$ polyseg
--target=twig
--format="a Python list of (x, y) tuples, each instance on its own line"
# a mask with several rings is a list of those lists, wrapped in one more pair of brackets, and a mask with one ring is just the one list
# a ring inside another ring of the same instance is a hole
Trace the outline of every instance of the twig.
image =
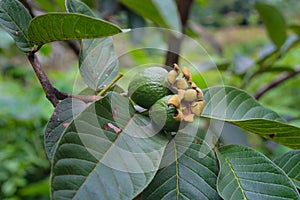
[(35, 72), (35, 73), (39, 80), (42, 86), (47, 98), (52, 104), (55, 108), (57, 106), (58, 102), (58, 98), (56, 97), (57, 89), (53, 87), (43, 69), (42, 68), (40, 63), (37, 57), (33, 52), (29, 52), (28, 54), (27, 52), (27, 57), (31, 64)]
[[(179, 56), (182, 40), (181, 36), (180, 38), (179, 38), (173, 35), (171, 35), (169, 36), (168, 45), (168, 51), (166, 55), (166, 59), (165, 64), (168, 66), (173, 66), (174, 63), (178, 63)], [(193, 0), (178, 0), (177, 6), (179, 13), (181, 21), (182, 28), (181, 32), (184, 33), (186, 28), (187, 22), (189, 15), (191, 6), (193, 2)]]
[(300, 67), (297, 67), (294, 72), (284, 73), (282, 74), (277, 78), (272, 81), (266, 85), (265, 85), (259, 89), (257, 91), (254, 95), (254, 98), (258, 100), (258, 99), (262, 97), (265, 93), (274, 88), (285, 81), (291, 78), (300, 73)]
[(27, 57), (31, 64), (35, 72), (36, 76), (37, 76), (42, 87), (46, 95), (47, 99), (51, 102), (54, 107), (56, 107), (59, 102), (59, 100), (62, 100), (68, 98), (76, 98), (81, 100), (87, 103), (95, 101), (101, 99), (101, 96), (91, 95), (93, 96), (87, 96), (71, 94), (61, 92), (54, 87), (53, 86), (48, 78), (41, 65), (35, 53), (33, 52), (27, 52)]

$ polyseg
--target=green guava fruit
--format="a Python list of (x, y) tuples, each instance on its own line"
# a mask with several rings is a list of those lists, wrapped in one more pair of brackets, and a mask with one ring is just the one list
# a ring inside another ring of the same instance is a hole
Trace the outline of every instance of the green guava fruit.
[(128, 88), (128, 92), (131, 99), (138, 105), (144, 108), (148, 109), (158, 100), (163, 97), (172, 93), (168, 86), (168, 82), (166, 80), (168, 73), (168, 71), (161, 67), (159, 67), (153, 66), (155, 67), (150, 67), (143, 70), (135, 75), (133, 79), (129, 84)]
[(183, 116), (181, 110), (177, 108), (173, 105), (168, 105), (168, 103), (169, 99), (174, 95), (169, 95), (160, 99), (153, 104), (149, 111), (149, 116), (154, 124), (155, 125), (161, 129), (162, 129), (166, 131), (175, 132), (179, 130), (181, 123), (183, 126)]

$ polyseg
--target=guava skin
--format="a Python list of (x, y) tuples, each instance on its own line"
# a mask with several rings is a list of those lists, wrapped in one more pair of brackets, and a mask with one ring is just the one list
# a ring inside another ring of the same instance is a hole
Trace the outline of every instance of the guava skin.
[(138, 105), (144, 108), (148, 109), (158, 100), (163, 97), (172, 93), (169, 88), (166, 79), (168, 72), (168, 71), (161, 67), (159, 67), (153, 66), (155, 67), (150, 67), (145, 69), (136, 75), (132, 81), (130, 83), (128, 87), (128, 92), (131, 99)]
[(174, 119), (178, 114), (178, 112), (174, 105), (168, 105), (168, 101), (172, 96), (173, 95), (169, 95), (162, 98), (155, 102), (155, 104), (151, 107), (149, 111), (149, 115), (153, 123), (160, 128), (166, 131), (174, 132), (178, 131), (182, 122), (182, 120), (178, 120)]

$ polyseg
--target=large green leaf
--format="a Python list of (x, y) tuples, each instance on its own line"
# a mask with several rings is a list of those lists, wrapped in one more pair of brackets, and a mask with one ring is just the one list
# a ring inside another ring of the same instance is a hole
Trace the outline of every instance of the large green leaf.
[(64, 132), (58, 144), (53, 160), (51, 190), (53, 199), (132, 199), (142, 191), (150, 183), (158, 169), (164, 151), (168, 141), (164, 135), (155, 131), (148, 117), (136, 113), (128, 98), (123, 97), (116, 93), (109, 93), (106, 97), (92, 104), (77, 117)]
[(45, 149), (48, 157), (51, 161), (55, 150), (56, 146), (57, 143), (64, 130), (68, 127), (69, 124), (73, 119), (75, 117), (88, 106), (82, 101), (77, 99), (67, 98), (59, 103), (55, 109), (45, 129), (45, 133), (44, 137)]
[(28, 35), (27, 35), (29, 23), (30, 23), (31, 17), (29, 13), (26, 9), (19, 1), (15, 0), (0, 0), (0, 24), (10, 35), (15, 41), (17, 46), (23, 51), (27, 52), (31, 50), (30, 49), (31, 45), (28, 39)]
[(296, 149), (300, 147), (300, 128), (298, 127), (287, 124), (285, 122), (278, 114), (271, 110), (264, 107), (255, 100), (255, 99), (245, 92), (236, 88), (230, 87), (217, 86), (205, 90), (204, 93), (205, 93), (204, 98), (206, 101), (206, 105), (203, 112), (202, 116), (208, 118), (224, 121), (234, 124), (242, 128), (251, 132), (255, 133), (279, 143)]
[(83, 39), (97, 38), (114, 35), (121, 32), (120, 28), (108, 22), (81, 14), (69, 13), (49, 13), (47, 14), (41, 15), (33, 19), (29, 25), (28, 36), (31, 42), (39, 46), (51, 42), (60, 40)]
[(264, 155), (250, 148), (237, 145), (232, 145), (228, 146), (224, 146), (217, 151), (217, 157), (219, 161), (220, 170), (217, 182), (217, 188), (219, 193), (225, 200), (230, 199), (253, 199), (257, 200), (274, 199), (294, 199), (292, 200), (300, 199), (297, 190), (290, 179), (286, 175), (283, 171)]
[[(218, 169), (216, 159), (209, 146), (198, 138), (199, 144), (190, 143), (190, 135), (182, 133), (178, 133), (168, 146), (162, 162), (166, 160), (171, 160), (170, 164), (160, 170), (150, 184), (143, 193), (142, 199), (156, 200), (157, 199), (213, 199), (211, 200), (221, 199), (216, 190), (216, 184)], [(181, 152), (183, 148), (185, 152)]]
[(259, 2), (258, 1), (255, 5), (255, 6), (260, 15), (262, 20), (265, 25), (268, 32), (268, 34), (273, 43), (279, 48), (285, 41), (287, 36), (286, 29), (287, 29), (285, 20), (283, 16), (278, 9), (270, 5)]
[[(83, 79), (88, 86), (95, 91), (100, 90), (111, 82), (118, 73), (118, 67), (119, 63), (113, 45), (113, 41), (112, 37), (106, 37), (98, 39), (82, 40), (82, 48), (80, 52), (80, 57), (79, 62), (80, 72)], [(80, 1), (76, 0), (67, 0), (66, 4), (68, 12), (72, 12), (77, 13), (86, 14), (90, 16), (94, 16), (91, 9), (87, 5)]]
[(131, 0), (120, 0), (120, 2), (138, 14), (144, 17), (149, 19), (155, 23), (165, 28), (169, 28), (174, 30), (177, 31), (181, 31), (181, 25), (179, 15), (178, 13), (176, 4), (174, 0), (145, 0), (141, 1)]
[(296, 186), (296, 187), (300, 188), (300, 150), (294, 150), (296, 151), (291, 151), (279, 157), (274, 160), (274, 163), (282, 169), (283, 169), (288, 176), (294, 183)]

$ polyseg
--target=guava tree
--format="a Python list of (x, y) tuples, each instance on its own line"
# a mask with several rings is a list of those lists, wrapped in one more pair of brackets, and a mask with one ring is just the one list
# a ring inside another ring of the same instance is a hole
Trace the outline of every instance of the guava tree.
[[(16, 0), (0, 0), (0, 24), (12, 37), (21, 51), (25, 53), (35, 72), (45, 92), (46, 96), (55, 108), (45, 130), (45, 150), (51, 162), (51, 199), (277, 199), (299, 199), (300, 175), (300, 128), (289, 124), (277, 113), (263, 106), (254, 98), (244, 91), (230, 86), (209, 86), (202, 91), (191, 81), (194, 74), (189, 74), (188, 70), (181, 68), (183, 77), (178, 77), (180, 73), (173, 65), (179, 58), (171, 50), (180, 48), (181, 40), (172, 34), (169, 39), (175, 42), (168, 53), (166, 64), (170, 67), (166, 77), (171, 85), (177, 86), (159, 98), (159, 108), (155, 110), (137, 108), (138, 101), (144, 101), (143, 95), (134, 100), (115, 85), (122, 76), (118, 69), (119, 63), (113, 48), (113, 35), (123, 34), (124, 30), (109, 22), (101, 19), (85, 4), (78, 0), (66, 0), (66, 12), (50, 13), (32, 17), (22, 3)], [(70, 94), (59, 91), (50, 82), (42, 67), (36, 54), (43, 45), (55, 41), (75, 39), (80, 41), (79, 72), (89, 91), (78, 94)], [(122, 4), (162, 27), (184, 32), (187, 21), (187, 13), (192, 1), (178, 1), (177, 6), (173, 0), (160, 1), (150, 0), (144, 1), (120, 0)], [(280, 157), (272, 160), (252, 148), (240, 145), (222, 146), (212, 132), (225, 122), (232, 124), (240, 128), (293, 149)], [(256, 62), (262, 66), (259, 72), (270, 69), (276, 58), (291, 49), (299, 40), (295, 40), (287, 44), (286, 26), (283, 18), (275, 8), (258, 2), (255, 6), (260, 13), (275, 48)], [(172, 117), (176, 117), (182, 111), (184, 117), (176, 119), (187, 121), (184, 126), (173, 129), (172, 124), (166, 128), (164, 120), (160, 120), (162, 108), (168, 109), (171, 104), (175, 109), (171, 109)], [(157, 87), (147, 88), (145, 93), (158, 94)], [(245, 74), (245, 66), (241, 66), (243, 76), (253, 78), (258, 74)], [(200, 102), (205, 102), (205, 106), (198, 107), (194, 111), (191, 106)], [(185, 109), (191, 108), (188, 113), (179, 109), (180, 102), (184, 102)], [(169, 94), (176, 95), (175, 100), (170, 103), (170, 98), (164, 99)], [(299, 26), (293, 26), (294, 31), (299, 33)], [(172, 18), (166, 17), (168, 13), (173, 13)], [(162, 121), (161, 127), (157, 128), (158, 121)], [(178, 73), (174, 78), (169, 74)]]

